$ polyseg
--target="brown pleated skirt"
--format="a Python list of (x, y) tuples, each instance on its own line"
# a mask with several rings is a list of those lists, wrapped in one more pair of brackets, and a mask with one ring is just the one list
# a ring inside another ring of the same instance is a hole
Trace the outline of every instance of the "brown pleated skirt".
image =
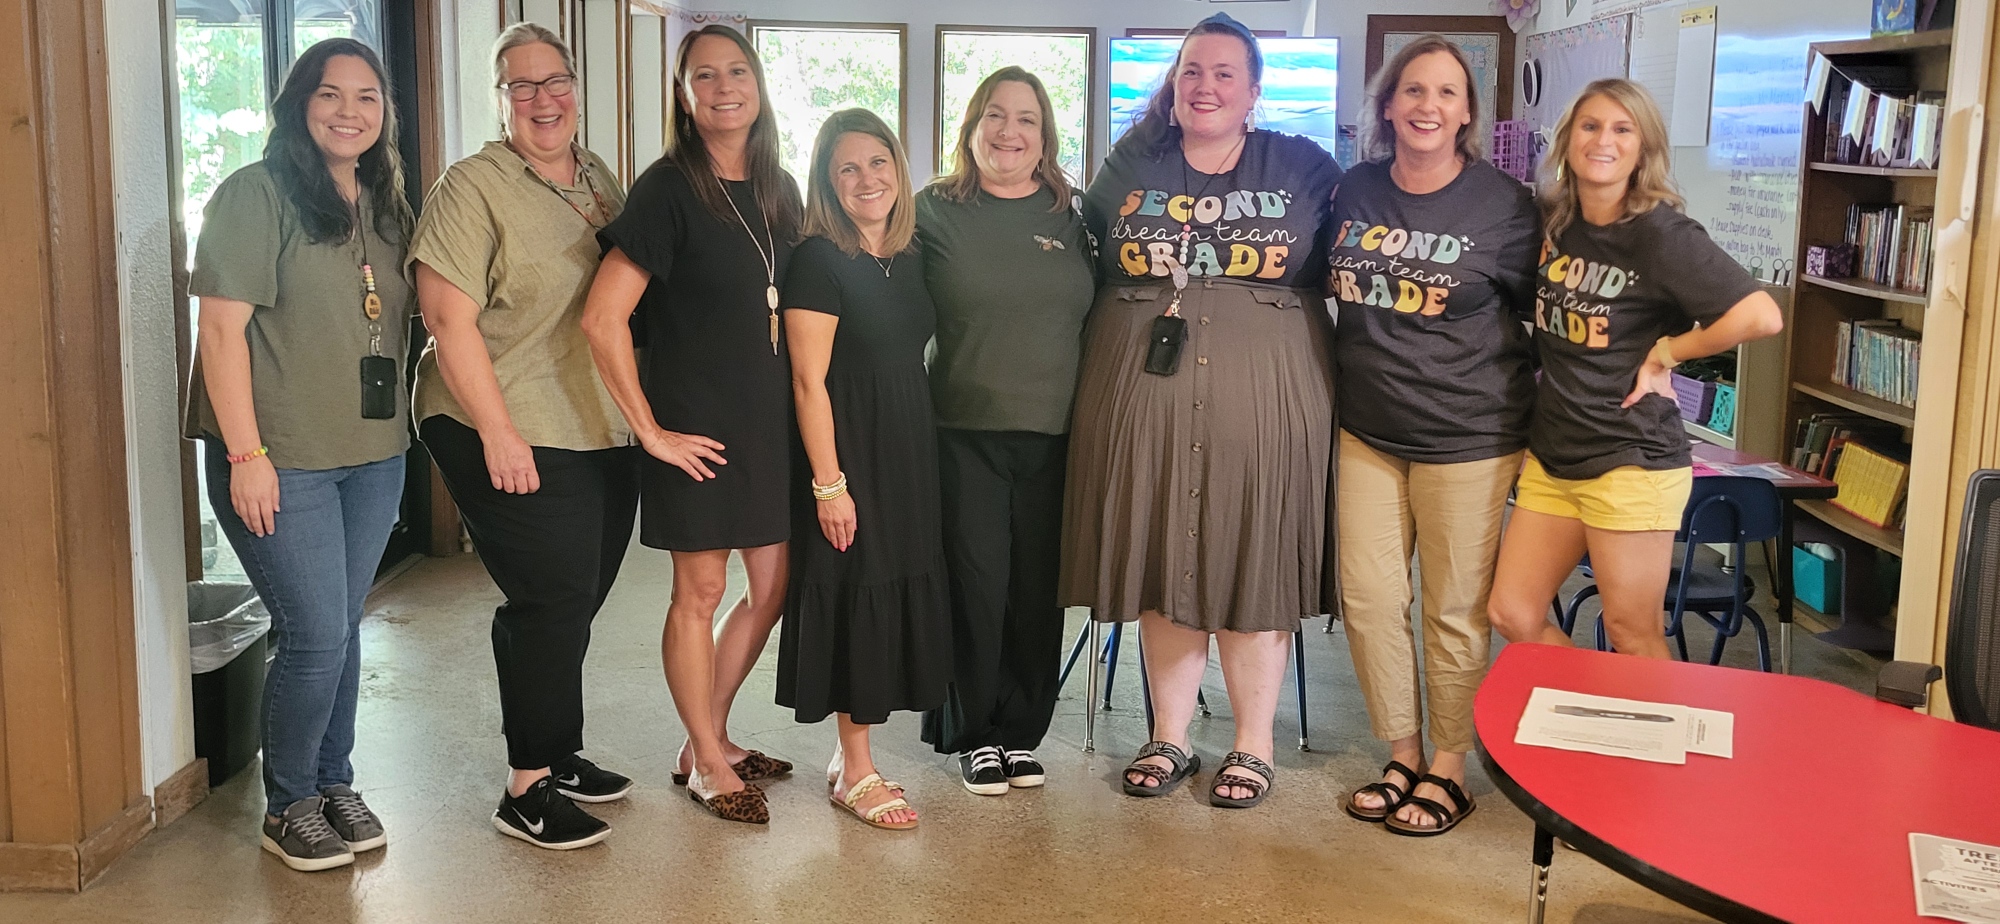
[(1331, 548), (1327, 530), (1333, 428), (1331, 330), (1322, 299), (1305, 291), (1210, 280), (1190, 283), (1181, 299), (1188, 334), (1176, 375), (1158, 376), (1143, 371), (1151, 329), (1173, 295), (1170, 286), (1105, 286), (1091, 313), (1072, 427), (1064, 521), (1061, 593), (1065, 605), (1090, 606), (1099, 621), (1129, 621), (1150, 609), (1183, 626), (1206, 631), (1298, 631), (1301, 619), (1327, 612), (1322, 587)]

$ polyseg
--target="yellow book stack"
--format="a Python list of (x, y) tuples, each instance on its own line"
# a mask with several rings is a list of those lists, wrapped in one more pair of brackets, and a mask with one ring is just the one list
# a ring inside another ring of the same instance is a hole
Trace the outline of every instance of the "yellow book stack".
[(1907, 464), (1875, 451), (1857, 442), (1851, 442), (1843, 446), (1831, 478), (1839, 487), (1838, 495), (1831, 501), (1834, 505), (1878, 527), (1893, 529), (1900, 528), (1902, 502), (1906, 494), (1909, 468)]

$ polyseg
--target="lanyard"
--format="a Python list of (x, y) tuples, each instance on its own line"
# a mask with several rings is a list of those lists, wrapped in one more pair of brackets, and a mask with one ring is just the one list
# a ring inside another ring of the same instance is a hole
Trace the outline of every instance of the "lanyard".
[[(561, 189), (522, 158), (530, 173), (589, 225), (594, 230), (601, 230), (604, 226), (591, 218), (572, 201)], [(592, 195), (597, 212), (605, 218), (607, 225), (610, 217), (609, 211), (601, 195), (596, 189), (588, 168), (573, 149), (572, 155), (576, 165), (577, 177), (582, 180), (587, 191)], [(509, 143), (509, 150), (514, 151)]]
[(367, 255), (368, 219), (367, 210), (357, 196), (354, 232), (360, 246), (361, 270), (364, 293), (362, 301), (362, 311), (368, 322), (367, 328), (370, 342), (370, 356), (381, 356), (381, 325), (382, 303), (378, 293), (373, 269)]

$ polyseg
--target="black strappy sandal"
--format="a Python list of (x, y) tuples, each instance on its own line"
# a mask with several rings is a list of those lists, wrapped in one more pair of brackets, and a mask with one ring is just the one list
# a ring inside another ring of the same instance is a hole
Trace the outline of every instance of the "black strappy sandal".
[[(1146, 798), (1166, 795), (1200, 769), (1199, 756), (1188, 753), (1170, 742), (1156, 740), (1145, 744), (1121, 776), (1123, 791), (1129, 796)], [(1163, 757), (1172, 763), (1171, 769), (1138, 762), (1150, 757)], [(1134, 783), (1129, 777), (1135, 773), (1144, 777), (1145, 783)]]
[[(1237, 750), (1226, 755), (1212, 783), (1209, 795), (1211, 805), (1224, 808), (1251, 808), (1262, 802), (1274, 786), (1275, 771), (1269, 764), (1253, 755)], [(1246, 799), (1231, 798), (1220, 794), (1225, 787), (1237, 787), (1251, 789), (1254, 795)], [(1256, 773), (1262, 779), (1238, 774), (1224, 775), (1230, 768), (1242, 768)]]
[[(1381, 771), (1385, 776), (1392, 772), (1400, 774), (1407, 783), (1404, 787), (1385, 780), (1361, 786), (1349, 793), (1343, 804), (1346, 813), (1359, 820), (1371, 823), (1381, 823), (1394, 814), (1405, 802), (1419, 779), (1419, 774), (1397, 761), (1391, 760)], [(1383, 800), (1383, 808), (1373, 812), (1364, 809), (1355, 804), (1355, 797), (1363, 794), (1375, 794)]]
[(1426, 812), (1438, 823), (1433, 827), (1423, 827), (1402, 822), (1392, 815), (1384, 820), (1385, 827), (1395, 834), (1414, 837), (1427, 837), (1440, 835), (1449, 831), (1476, 809), (1476, 804), (1457, 783), (1445, 778), (1427, 774), (1419, 778), (1418, 783), (1430, 783), (1442, 789), (1459, 808), (1449, 809), (1435, 801), (1421, 797), (1412, 796), (1405, 800), (1405, 804), (1417, 806)]

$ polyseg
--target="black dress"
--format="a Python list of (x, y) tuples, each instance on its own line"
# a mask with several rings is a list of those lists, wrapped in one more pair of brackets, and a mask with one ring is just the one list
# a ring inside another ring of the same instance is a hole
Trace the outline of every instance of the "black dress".
[(925, 286), (920, 252), (898, 255), (888, 269), (865, 252), (850, 258), (825, 238), (810, 238), (799, 245), (787, 275), (783, 303), (790, 310), (811, 310), (840, 318), (825, 383), (831, 403), (838, 456), (856, 507), (856, 536), (846, 552), (837, 551), (823, 535), (801, 445), (792, 508), (791, 581), (781, 640), (776, 699), (803, 723), (818, 722), (833, 713), (845, 713), (861, 724), (882, 724), (894, 710), (927, 710), (942, 704), (952, 672), (951, 626), (942, 539), (936, 434), (923, 352), (935, 329), (936, 312)]
[(688, 175), (664, 158), (645, 171), (631, 187), (623, 214), (598, 234), (603, 247), (616, 247), (653, 275), (634, 314), (635, 340), (643, 350), (641, 378), (657, 424), (670, 431), (706, 436), (721, 443), (727, 465), (709, 465), (716, 478), (697, 482), (679, 468), (641, 454), (641, 542), (650, 547), (679, 551), (750, 548), (787, 540), (790, 530), (785, 499), (792, 483), (788, 442), (792, 427), (789, 359), (781, 341), (774, 354), (770, 337), (766, 266), (759, 247), (776, 261), (775, 278), (783, 281), (792, 245), (781, 238), (770, 241), (749, 182), (724, 183), (742, 219), (732, 213), (719, 218), (697, 200)]

